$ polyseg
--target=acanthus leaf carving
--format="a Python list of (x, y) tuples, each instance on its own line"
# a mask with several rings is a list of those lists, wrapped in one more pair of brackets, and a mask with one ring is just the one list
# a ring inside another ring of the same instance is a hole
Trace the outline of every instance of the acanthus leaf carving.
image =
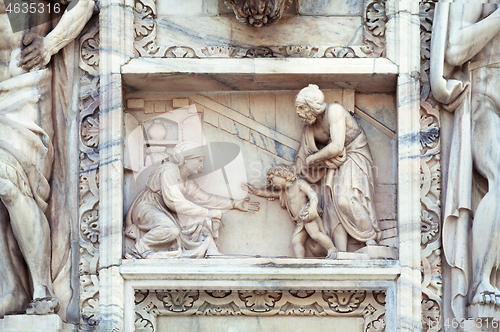
[(385, 0), (369, 0), (365, 2), (364, 25), (364, 31), (363, 35), (365, 44), (362, 48), (363, 52), (370, 57), (383, 57), (385, 54), (385, 47), (386, 43), (385, 36), (386, 24), (388, 20), (385, 8)]
[(82, 137), (85, 145), (86, 145), (90, 147), (95, 148), (99, 145), (99, 122), (98, 118), (96, 119), (91, 116), (87, 117), (86, 117), (82, 123)]
[(225, 0), (225, 4), (234, 11), (237, 19), (242, 23), (251, 25), (255, 27), (260, 27), (275, 23), (281, 18), (283, 13), (291, 4), (293, 0)]
[(99, 45), (100, 41), (99, 32), (99, 28), (96, 23), (86, 34), (84, 34), (80, 40), (80, 68), (81, 68), (88, 73), (93, 76), (97, 76), (99, 69)]
[[(251, 316), (261, 317), (280, 316), (354, 317), (363, 318), (363, 331), (384, 326), (385, 300), (385, 291), (368, 292), (355, 290), (335, 291), (292, 290), (286, 291), (254, 290), (227, 291), (222, 290), (212, 291), (208, 290), (198, 291), (172, 290), (144, 291), (136, 290), (135, 297), (136, 325), (149, 331), (152, 325), (153, 331), (157, 331), (157, 317), (162, 316)], [(342, 298), (341, 302), (346, 303), (349, 309), (335, 311), (331, 309), (331, 305), (328, 301), (334, 292)], [(173, 309), (172, 302), (176, 302), (177, 309)], [(372, 331), (380, 331), (379, 328)]]
[(320, 305), (316, 302), (312, 304), (306, 305), (300, 305), (287, 302), (280, 310), (278, 313), (280, 315), (306, 316), (326, 316), (326, 313)]
[(227, 304), (211, 304), (205, 301), (200, 307), (196, 313), (196, 315), (215, 316), (225, 316), (242, 315), (242, 313), (238, 307), (233, 301)]
[(99, 102), (99, 29), (98, 20), (93, 20), (94, 24), (80, 40), (80, 58), (79, 65), (83, 72), (80, 78), (79, 105), (80, 113), (80, 135), (79, 200), (79, 242), (80, 306), (80, 327), (81, 331), (94, 330), (100, 322), (98, 265), (99, 261), (99, 235), (100, 231), (99, 216)]
[(325, 51), (324, 56), (326, 58), (355, 58), (357, 57), (354, 50), (350, 47), (346, 47), (339, 46), (335, 47), (330, 47)]
[(288, 57), (301, 57), (308, 58), (314, 56), (318, 51), (318, 47), (309, 46), (301, 45), (290, 45), (292, 46), (287, 46), (282, 48), (282, 52)]
[(238, 294), (241, 300), (245, 302), (246, 307), (251, 311), (256, 312), (267, 312), (274, 308), (276, 302), (281, 299), (282, 293), (280, 292), (272, 292), (256, 290), (254, 291), (239, 291)]
[(366, 296), (366, 291), (346, 291), (340, 290), (338, 291), (323, 291), (323, 297), (325, 301), (327, 301), (330, 307), (333, 311), (341, 313), (345, 313), (352, 312), (357, 309), (364, 300)]
[(160, 48), (156, 44), (156, 4), (155, 0), (136, 0), (134, 4), (134, 31), (135, 35), (134, 42), (136, 56), (155, 56), (160, 52)]
[(420, 89), (420, 127), (421, 157), (420, 161), (421, 171), (421, 235), (422, 301), (422, 331), (442, 331), (442, 286), (441, 263), (441, 190), (440, 131), (440, 113), (431, 92), (429, 79), (430, 63), (430, 51), (435, 2), (420, 2), (420, 40), (421, 44)]
[(164, 307), (169, 311), (176, 312), (184, 312), (193, 307), (193, 303), (198, 299), (199, 295), (198, 291), (184, 291), (172, 290), (174, 291), (162, 292), (157, 293), (157, 298), (162, 302)]
[(270, 48), (269, 47), (261, 46), (262, 47), (252, 48), (247, 50), (244, 57), (253, 58), (268, 58), (275, 57), (274, 51)]
[(423, 330), (428, 331), (438, 331), (440, 327), (441, 314), (440, 310), (440, 306), (437, 302), (433, 300), (423, 299), (422, 302), (422, 324)]

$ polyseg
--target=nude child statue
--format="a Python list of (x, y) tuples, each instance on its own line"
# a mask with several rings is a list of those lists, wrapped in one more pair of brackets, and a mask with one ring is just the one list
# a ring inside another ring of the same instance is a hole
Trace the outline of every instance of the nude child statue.
[(280, 165), (275, 165), (267, 172), (267, 178), (272, 186), (270, 189), (266, 187), (259, 189), (255, 188), (249, 184), (242, 184), (243, 189), (256, 196), (274, 199), (279, 198), (281, 206), (287, 209), (292, 220), (296, 222), (296, 227), (293, 233), (292, 240), (296, 257), (302, 258), (305, 257), (305, 246), (308, 236), (321, 245), (327, 252), (327, 258), (331, 258), (337, 251), (332, 241), (326, 234), (322, 227), (322, 221), (319, 215), (318, 199), (317, 195), (311, 186), (302, 179), (298, 179), (290, 166)]

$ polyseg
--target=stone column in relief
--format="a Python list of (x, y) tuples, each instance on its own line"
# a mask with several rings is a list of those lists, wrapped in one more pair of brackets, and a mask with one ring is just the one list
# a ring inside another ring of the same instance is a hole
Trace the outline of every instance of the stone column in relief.
[[(73, 84), (74, 58), (73, 40), (78, 36), (93, 13), (94, 0), (81, 0), (63, 14), (59, 21), (53, 28), (49, 11), (40, 12), (41, 7), (37, 5), (33, 15), (25, 14), (26, 30), (13, 34), (7, 13), (9, 9), (5, 1), (0, 0), (0, 227), (0, 317), (7, 313), (26, 311), (31, 314), (43, 314), (55, 312), (61, 307), (59, 313), (65, 320), (67, 307), (73, 295), (69, 283), (71, 261), (70, 244), (71, 216), (65, 195), (68, 182), (67, 166), (66, 123), (70, 109)], [(55, 5), (68, 5), (65, 0)]]
[(454, 318), (499, 317), (500, 311), (497, 305), (500, 298), (500, 280), (496, 277), (500, 259), (500, 153), (498, 147), (500, 143), (500, 115), (500, 99), (497, 92), (500, 87), (500, 11), (497, 4), (468, 1), (471, 3), (437, 3), (432, 36), (431, 57), (431, 85), (434, 98), (443, 104), (443, 109), (453, 113), (452, 137), (442, 139), (450, 142), (448, 164), (444, 203), (443, 245), (445, 260), (451, 270), (451, 291), (444, 303), (451, 303)]

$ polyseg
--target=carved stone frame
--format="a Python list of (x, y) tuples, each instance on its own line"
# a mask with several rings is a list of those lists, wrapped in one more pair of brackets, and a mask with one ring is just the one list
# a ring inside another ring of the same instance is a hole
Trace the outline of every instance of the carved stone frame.
[[(312, 278), (310, 274), (302, 275), (295, 270), (278, 269), (285, 278), (274, 281), (265, 273), (249, 269), (246, 275), (232, 271), (214, 282), (212, 273), (202, 272), (199, 279), (193, 280), (180, 272), (173, 278), (158, 280), (153, 272), (160, 271), (152, 266), (147, 277), (143, 279), (144, 272), (127, 270), (127, 266), (122, 264), (123, 230), (123, 102), (121, 67), (134, 57), (134, 9), (136, 4), (131, 0), (103, 0), (101, 4), (100, 21), (100, 51), (99, 170), (99, 253), (99, 260), (96, 270), (98, 293), (98, 301), (91, 304), (101, 331), (116, 331), (129, 330), (133, 309), (130, 302), (136, 289), (155, 286), (159, 289), (186, 289), (196, 285), (207, 290), (232, 288), (236, 290), (303, 289), (327, 290), (352, 289), (353, 285), (332, 276), (332, 270), (327, 267)], [(420, 44), (418, 14), (418, 2), (390, 0), (384, 1), (387, 19), (385, 33), (386, 45), (386, 57), (399, 66), (396, 93), (397, 98), (398, 188), (399, 259), (389, 272), (372, 273), (384, 268), (364, 266), (357, 289), (367, 288), (386, 291), (389, 301), (385, 308), (393, 308), (385, 313), (392, 324), (387, 331), (416, 331), (421, 321), (421, 311), (420, 184), (420, 112), (418, 75), (420, 64), (419, 54)], [(343, 278), (352, 278), (348, 268)], [(159, 272), (173, 274), (170, 265), (168, 271)], [(80, 297), (84, 298), (86, 294), (83, 290)], [(241, 280), (233, 280), (236, 275)]]

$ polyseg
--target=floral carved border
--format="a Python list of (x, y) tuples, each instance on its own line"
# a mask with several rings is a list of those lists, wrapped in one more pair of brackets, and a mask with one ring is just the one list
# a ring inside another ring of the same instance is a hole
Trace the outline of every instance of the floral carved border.
[(99, 323), (99, 275), (98, 271), (99, 249), (99, 28), (98, 19), (80, 39), (80, 68), (82, 72), (80, 79), (79, 104), (80, 111), (79, 142), (80, 157), (79, 180), (79, 252), (80, 256), (79, 267), (80, 291), (80, 331), (93, 331)]
[(420, 124), (421, 159), (421, 222), (422, 298), (422, 321), (423, 331), (442, 331), (442, 286), (441, 263), (441, 186), (440, 139), (440, 115), (439, 110), (430, 90), (429, 76), (430, 64), (430, 46), (434, 13), (434, 2), (420, 2), (421, 42), (421, 91)]
[(385, 331), (385, 292), (381, 291), (344, 290), (320, 291), (297, 290), (283, 291), (251, 290), (218, 290), (214, 291), (182, 290), (165, 290), (159, 291), (137, 290), (135, 296), (135, 309), (136, 315), (135, 326), (136, 330), (151, 332), (158, 331), (156, 319), (160, 316), (255, 316), (263, 317), (284, 316), (348, 317), (352, 317), (358, 325), (358, 318), (363, 318), (363, 332)]
[(221, 46), (216, 46), (193, 48), (181, 46), (161, 46), (156, 44), (157, 30), (157, 21), (156, 0), (135, 0), (134, 7), (134, 45), (136, 57), (187, 58), (228, 57), (236, 58), (257, 57), (270, 57), (279, 58), (290, 57), (313, 58), (347, 58), (380, 57), (385, 56), (386, 46), (385, 30), (388, 19), (385, 6), (385, 0), (368, 0), (364, 1), (363, 24), (363, 45), (341, 46), (329, 46), (299, 45), (244, 48)]

